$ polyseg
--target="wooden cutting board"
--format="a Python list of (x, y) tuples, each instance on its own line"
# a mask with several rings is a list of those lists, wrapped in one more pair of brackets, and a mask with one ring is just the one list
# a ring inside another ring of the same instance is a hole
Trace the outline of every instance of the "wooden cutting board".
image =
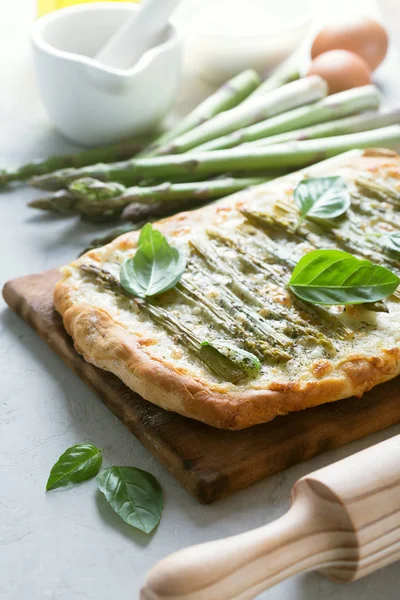
[(8, 282), (3, 289), (4, 298), (11, 308), (34, 329), (82, 380), (89, 384), (105, 403), (140, 441), (196, 499), (203, 503), (210, 503), (309, 458), (400, 422), (400, 391), (399, 378), (378, 386), (361, 398), (351, 398), (277, 418), (269, 423), (240, 431), (223, 431), (164, 410), (146, 401), (125, 386), (118, 378), (87, 363), (74, 349), (72, 341), (63, 328), (61, 319), (53, 308), (53, 288), (59, 276), (57, 269), (40, 274), (28, 276)]

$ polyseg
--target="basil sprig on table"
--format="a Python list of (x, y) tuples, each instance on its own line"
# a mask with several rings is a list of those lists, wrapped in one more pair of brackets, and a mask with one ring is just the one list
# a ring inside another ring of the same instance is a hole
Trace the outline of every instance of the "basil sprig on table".
[[(147, 472), (133, 467), (112, 466), (104, 469), (97, 478), (98, 487), (116, 513), (130, 525), (146, 533), (150, 533), (160, 521), (163, 507), (163, 493), (160, 485), (154, 476)], [(90, 479), (97, 475), (102, 464), (101, 450), (89, 442), (72, 446), (63, 453), (51, 470), (45, 491), (48, 491), (71, 484), (81, 483)]]
[(155, 477), (145, 471), (131, 467), (114, 467), (103, 469), (97, 480), (99, 489), (104, 495), (111, 506), (118, 515), (130, 525), (146, 533), (150, 533), (160, 521), (163, 507), (163, 495), (161, 487)]
[(186, 257), (181, 250), (170, 245), (165, 237), (149, 223), (142, 228), (138, 243), (138, 248), (134, 256), (125, 260), (120, 269), (120, 281), (123, 287), (129, 294), (142, 298), (154, 296), (172, 288), (178, 283), (186, 267)]
[(335, 177), (313, 178), (309, 178), (302, 180), (294, 190), (294, 200), (300, 211), (300, 218), (297, 225), (300, 225), (305, 218), (326, 219), (330, 219), (338, 217), (345, 213), (348, 209), (351, 203), (350, 196), (346, 183), (340, 176)]
[(101, 450), (89, 442), (75, 445), (67, 449), (60, 457), (51, 470), (46, 486), (46, 491), (52, 490), (72, 484), (77, 484), (88, 480), (97, 475), (102, 463), (102, 459)]
[(385, 267), (376, 265), (367, 260), (361, 260), (344, 251), (336, 250), (314, 250), (303, 256), (294, 269), (290, 280), (288, 284), (291, 290), (301, 299), (315, 304), (336, 305), (349, 305), (376, 302), (391, 295), (400, 283), (400, 278)]

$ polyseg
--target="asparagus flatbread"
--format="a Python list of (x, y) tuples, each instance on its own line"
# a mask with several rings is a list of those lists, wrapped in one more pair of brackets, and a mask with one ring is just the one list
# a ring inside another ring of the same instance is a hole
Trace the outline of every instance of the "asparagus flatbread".
[[(186, 267), (180, 280), (174, 288), (150, 298), (129, 296), (120, 280), (120, 269), (125, 260), (135, 254), (139, 236), (137, 232), (125, 234), (104, 247), (89, 252), (63, 270), (63, 277), (55, 289), (55, 304), (76, 347), (86, 360), (115, 374), (144, 398), (164, 408), (221, 428), (239, 429), (271, 420), (276, 416), (363, 393), (377, 384), (394, 377), (400, 372), (400, 305), (395, 293), (384, 303), (349, 306), (322, 306), (301, 300), (286, 287), (293, 269), (303, 255), (316, 248), (338, 248), (387, 267), (395, 274), (400, 275), (400, 247), (384, 243), (385, 235), (400, 230), (400, 157), (394, 152), (383, 150), (368, 150), (349, 153), (302, 171), (247, 190), (196, 211), (176, 215), (155, 224), (173, 246), (186, 255)], [(350, 209), (332, 223), (305, 218), (299, 225), (299, 210), (293, 200), (293, 191), (305, 176), (320, 177), (340, 176), (346, 183), (351, 199)]]

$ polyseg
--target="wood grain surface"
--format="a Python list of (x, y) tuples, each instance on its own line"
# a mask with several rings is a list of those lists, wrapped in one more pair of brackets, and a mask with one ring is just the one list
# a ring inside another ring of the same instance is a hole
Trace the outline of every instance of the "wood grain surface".
[(89, 385), (124, 424), (196, 499), (203, 503), (210, 503), (327, 450), (335, 448), (400, 422), (400, 392), (398, 379), (380, 385), (360, 398), (351, 398), (277, 418), (266, 424), (239, 431), (222, 431), (162, 409), (146, 401), (125, 386), (118, 378), (87, 363), (75, 350), (71, 339), (64, 330), (61, 319), (53, 308), (53, 288), (59, 276), (56, 269), (10, 281), (4, 287), (3, 294), (8, 305), (39, 334), (79, 377)]

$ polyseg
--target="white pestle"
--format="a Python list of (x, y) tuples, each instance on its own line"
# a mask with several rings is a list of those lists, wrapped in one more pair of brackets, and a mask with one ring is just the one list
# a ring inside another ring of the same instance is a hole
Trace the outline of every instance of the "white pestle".
[(138, 12), (132, 15), (126, 23), (114, 34), (97, 54), (95, 59), (104, 65), (118, 69), (130, 69), (138, 62), (145, 52), (156, 45), (161, 33), (165, 28), (173, 11), (182, 0), (143, 0), (143, 5)]

